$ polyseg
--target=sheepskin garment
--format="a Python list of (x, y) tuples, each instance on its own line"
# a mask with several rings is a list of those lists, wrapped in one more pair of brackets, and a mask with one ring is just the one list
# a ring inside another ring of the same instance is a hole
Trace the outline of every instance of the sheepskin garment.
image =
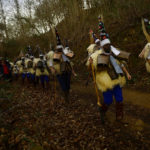
[[(97, 86), (100, 91), (104, 92), (110, 89), (110, 90), (114, 88), (116, 85), (120, 85), (120, 87), (123, 87), (125, 85), (126, 81), (125, 77), (123, 76), (121, 76), (119, 75), (118, 79), (112, 80), (109, 75), (106, 69), (106, 72), (105, 70), (103, 71), (98, 71), (97, 68), (97, 59), (98, 55), (103, 53), (103, 50), (97, 50), (99, 51), (95, 51), (91, 56), (92, 60), (93, 58), (93, 63), (96, 73), (96, 82)], [(90, 66), (89, 59), (91, 58), (89, 58), (86, 65), (89, 66)], [(117, 62), (120, 66), (119, 61), (117, 61)]]

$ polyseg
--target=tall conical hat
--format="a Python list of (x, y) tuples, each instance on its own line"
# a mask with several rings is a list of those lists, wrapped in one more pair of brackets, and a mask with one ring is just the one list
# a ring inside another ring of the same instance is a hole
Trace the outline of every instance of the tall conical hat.
[(68, 40), (69, 39), (65, 39), (65, 47), (69, 47)]
[(27, 47), (27, 52), (29, 56), (30, 59), (33, 59), (34, 57), (32, 50), (30, 45), (28, 46)]
[(42, 51), (41, 52), (41, 48), (39, 52), (39, 57), (43, 57), (44, 55)]
[(56, 49), (63, 49), (63, 48), (60, 37), (56, 28), (55, 29), (56, 38), (57, 42), (56, 40), (57, 44)]
[(27, 53), (30, 55), (32, 55), (32, 50), (30, 45), (28, 46), (27, 47)]
[(55, 50), (53, 49), (55, 49), (53, 44), (50, 44), (50, 50), (53, 51)]
[(24, 55), (24, 53), (22, 49), (19, 54), (19, 57), (23, 57)]
[(107, 44), (110, 44), (111, 43), (109, 38), (109, 34), (106, 32), (104, 24), (101, 20), (100, 18), (99, 20), (99, 27), (101, 42), (101, 46), (103, 46)]
[(38, 44), (36, 47), (36, 51), (38, 51), (39, 55), (39, 57), (43, 57), (44, 55), (42, 52), (42, 51), (39, 46)]

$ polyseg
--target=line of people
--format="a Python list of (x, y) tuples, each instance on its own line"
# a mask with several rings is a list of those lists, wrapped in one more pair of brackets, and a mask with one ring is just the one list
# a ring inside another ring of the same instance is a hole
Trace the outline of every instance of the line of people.
[[(95, 87), (97, 96), (97, 103), (99, 107), (100, 117), (103, 124), (105, 121), (105, 114), (113, 101), (113, 97), (115, 98), (116, 108), (116, 120), (123, 120), (123, 100), (122, 87), (126, 84), (126, 80), (125, 75), (129, 81), (131, 80), (131, 76), (127, 69), (127, 64), (129, 59), (130, 53), (122, 51), (117, 48), (113, 46), (110, 40), (109, 35), (106, 31), (104, 24), (100, 16), (99, 19), (99, 25), (100, 39), (98, 39), (95, 33), (91, 29), (90, 34), (91, 44), (87, 49), (88, 53), (87, 62), (86, 64), (89, 70), (93, 75), (93, 79), (95, 83)], [(0, 75), (7, 79), (13, 76), (17, 80), (21, 74), (23, 84), (27, 78), (28, 83), (32, 83), (35, 86), (41, 82), (43, 88), (49, 89), (49, 83), (51, 75), (56, 77), (64, 94), (65, 101), (69, 104), (70, 82), (72, 73), (75, 77), (76, 76), (75, 72), (73, 68), (73, 64), (71, 60), (74, 56), (74, 52), (70, 50), (67, 41), (65, 47), (62, 45), (60, 37), (56, 29), (55, 30), (56, 37), (57, 43), (56, 49), (49, 51), (45, 56), (39, 48), (39, 58), (35, 58), (30, 47), (28, 47), (28, 53), (24, 56), (14, 62), (14, 64), (7, 62), (9, 61), (4, 61), (0, 60)], [(148, 43), (142, 51), (139, 56), (145, 58), (147, 71), (150, 72), (150, 44)], [(145, 35), (150, 43), (150, 36), (146, 31), (146, 29), (143, 19), (142, 22), (142, 27)], [(98, 90), (103, 93), (103, 102), (100, 101)]]
[(33, 84), (35, 88), (36, 86), (40, 84), (42, 85), (43, 89), (49, 90), (51, 88), (50, 85), (50, 77), (56, 77), (64, 94), (64, 97), (67, 103), (69, 102), (70, 81), (72, 73), (75, 77), (76, 76), (75, 72), (73, 68), (73, 64), (71, 60), (74, 56), (74, 52), (69, 48), (67, 39), (66, 42), (65, 47), (62, 45), (60, 37), (56, 29), (55, 30), (57, 44), (56, 48), (54, 50), (50, 50), (47, 54), (43, 54), (39, 47), (37, 47), (38, 53), (39, 51), (39, 56), (38, 58), (34, 57), (33, 53), (30, 46), (28, 47), (27, 48), (27, 53), (24, 55), (23, 53), (14, 63), (10, 63), (13, 65), (11, 67), (9, 64), (9, 66), (2, 63), (3, 69), (4, 71), (0, 73), (5, 76), (7, 76), (4, 78), (8, 78), (11, 74), (14, 80), (19, 80), (17, 79), (21, 77), (23, 85), (26, 82), (30, 84)]

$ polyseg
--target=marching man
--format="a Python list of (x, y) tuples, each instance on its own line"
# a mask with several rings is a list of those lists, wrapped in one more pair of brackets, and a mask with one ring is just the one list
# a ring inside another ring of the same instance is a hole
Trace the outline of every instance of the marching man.
[(116, 49), (115, 50), (118, 54), (114, 53), (113, 54), (114, 48), (111, 44), (109, 37), (105, 30), (104, 25), (101, 21), (99, 24), (99, 25), (101, 41), (101, 49), (97, 50), (92, 54), (90, 56), (87, 62), (87, 66), (90, 68), (92, 67), (94, 68), (95, 80), (97, 88), (103, 93), (104, 102), (101, 106), (100, 102), (98, 102), (100, 113), (102, 123), (104, 123), (104, 118), (105, 114), (108, 109), (108, 107), (112, 104), (113, 100), (113, 97), (115, 97), (116, 105), (116, 120), (122, 120), (123, 118), (123, 101), (122, 88), (125, 84), (126, 83), (125, 76), (125, 74), (130, 81), (131, 79), (131, 77), (126, 68), (124, 64), (116, 58), (120, 58), (119, 57), (120, 54), (121, 58), (123, 57), (120, 52)]
[(45, 59), (44, 61), (44, 54), (41, 53), (43, 52), (40, 52), (39, 57), (40, 58), (34, 59), (34, 63), (33, 65), (35, 69), (36, 83), (37, 84), (39, 84), (39, 81), (40, 79), (43, 89), (47, 88), (45, 89), (49, 89), (49, 73), (47, 67), (47, 63)]
[(144, 58), (146, 62), (145, 64), (147, 72), (150, 73), (150, 36), (147, 31), (146, 28), (145, 24), (146, 22), (148, 26), (150, 29), (150, 21), (147, 19), (142, 19), (142, 26), (143, 32), (148, 42), (142, 51), (139, 55), (140, 58)]
[(51, 63), (48, 63), (49, 67), (51, 70), (51, 72), (55, 74), (57, 79), (64, 94), (64, 96), (66, 103), (69, 103), (70, 86), (71, 74), (74, 73), (72, 74), (76, 75), (73, 69), (73, 67), (71, 63), (70, 59), (73, 58), (74, 54), (69, 48), (70, 47), (66, 46), (65, 50), (62, 44), (58, 33), (56, 29), (55, 30), (56, 37), (57, 41), (57, 45), (56, 48), (54, 52), (51, 51), (47, 56), (48, 58), (49, 56), (49, 62)]

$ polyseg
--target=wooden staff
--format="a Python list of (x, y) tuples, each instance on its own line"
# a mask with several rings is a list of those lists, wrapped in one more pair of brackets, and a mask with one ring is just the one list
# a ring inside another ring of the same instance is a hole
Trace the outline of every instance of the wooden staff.
[(91, 66), (93, 78), (94, 83), (95, 87), (95, 89), (97, 97), (97, 105), (100, 107), (102, 107), (102, 105), (100, 101), (100, 97), (98, 93), (98, 89), (96, 83), (95, 73), (93, 64), (92, 62)]
[(54, 78), (54, 94), (55, 92), (54, 98), (56, 102), (56, 75)]

